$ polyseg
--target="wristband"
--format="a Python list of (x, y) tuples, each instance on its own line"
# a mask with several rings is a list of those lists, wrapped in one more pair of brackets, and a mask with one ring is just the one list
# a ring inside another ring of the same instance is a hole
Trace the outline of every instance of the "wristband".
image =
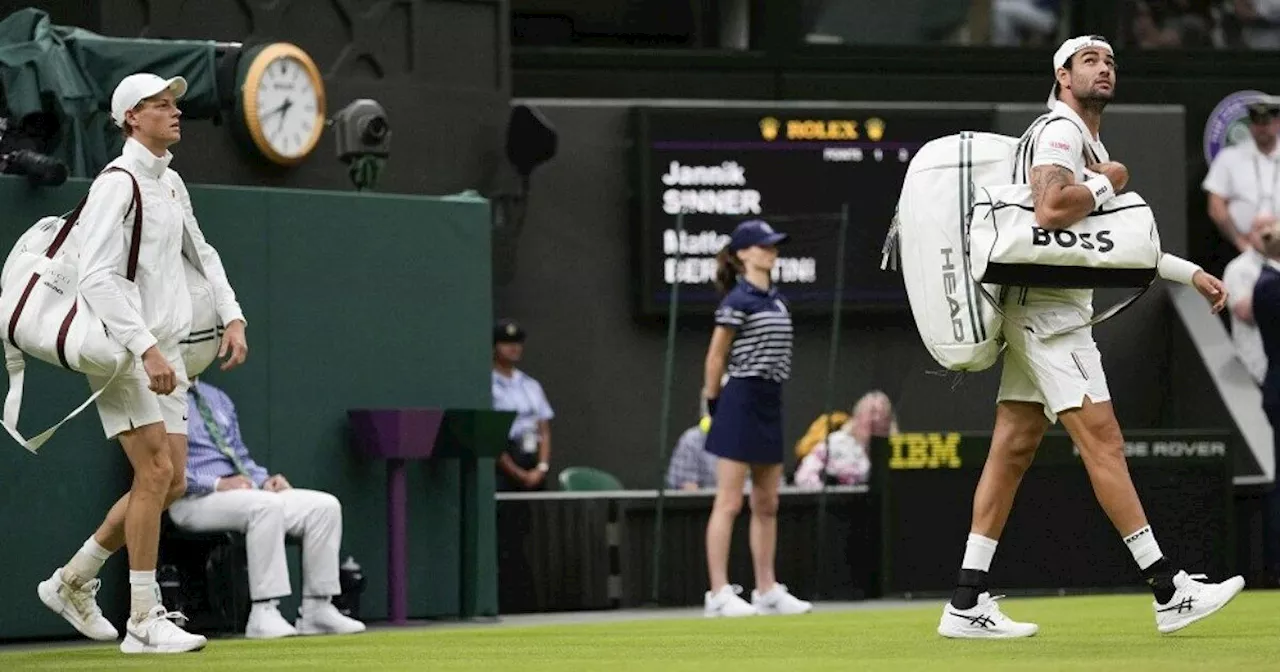
[(1107, 175), (1099, 174), (1086, 179), (1082, 184), (1088, 189), (1094, 200), (1094, 210), (1098, 209), (1104, 203), (1115, 197), (1116, 194), (1113, 186)]
[(1163, 279), (1187, 285), (1192, 285), (1195, 274), (1202, 269), (1197, 264), (1168, 253), (1163, 253), (1157, 265), (1158, 274)]
[(536, 467), (538, 471), (545, 474), (549, 471), (549, 463), (545, 462), (539, 462)]

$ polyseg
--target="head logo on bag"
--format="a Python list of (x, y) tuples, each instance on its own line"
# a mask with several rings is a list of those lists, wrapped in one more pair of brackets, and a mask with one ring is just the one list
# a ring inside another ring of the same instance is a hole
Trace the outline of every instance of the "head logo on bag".
[(922, 147), (909, 164), (890, 237), (886, 242), (886, 262), (897, 252), (913, 316), (925, 347), (940, 365), (955, 371), (978, 371), (990, 367), (999, 356), (1001, 316), (986, 303), (975, 282), (968, 256), (970, 215), (976, 187), (1010, 182), (1018, 139), (990, 133), (966, 132), (933, 140)]

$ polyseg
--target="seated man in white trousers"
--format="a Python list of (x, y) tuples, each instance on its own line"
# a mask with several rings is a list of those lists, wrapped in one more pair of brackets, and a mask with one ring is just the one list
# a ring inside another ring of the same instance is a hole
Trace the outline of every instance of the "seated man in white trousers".
[[(234, 531), (245, 533), (250, 595), (253, 602), (245, 633), (248, 638), (265, 639), (304, 634), (345, 634), (365, 631), (364, 624), (341, 614), (331, 602), (331, 597), (340, 594), (339, 555), (342, 531), (341, 505), (335, 497), (325, 492), (292, 488), (283, 475), (268, 476), (268, 471), (253, 461), (242, 438), (234, 405), (224, 392), (202, 381), (194, 381), (189, 390), (187, 488), (185, 496), (172, 504), (168, 513), (178, 528), (191, 531)], [(285, 550), (285, 534), (302, 538), (303, 598), (296, 625), (292, 625), (279, 613), (278, 598), (291, 594)]]

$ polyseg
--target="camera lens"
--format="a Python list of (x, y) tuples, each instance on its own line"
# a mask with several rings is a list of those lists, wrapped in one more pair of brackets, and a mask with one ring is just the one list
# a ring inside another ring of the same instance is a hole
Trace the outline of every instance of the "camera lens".
[(363, 142), (370, 144), (375, 144), (383, 140), (389, 130), (389, 126), (385, 118), (380, 116), (375, 116), (367, 121), (362, 137)]
[(21, 149), (4, 156), (4, 173), (20, 175), (26, 175), (32, 184), (44, 186), (57, 186), (62, 184), (67, 180), (68, 170), (65, 164), (55, 158), (29, 150)]

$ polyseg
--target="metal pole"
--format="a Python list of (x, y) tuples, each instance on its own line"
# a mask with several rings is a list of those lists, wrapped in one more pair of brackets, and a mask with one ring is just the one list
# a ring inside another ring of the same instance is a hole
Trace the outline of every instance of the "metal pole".
[(671, 396), (673, 382), (675, 340), (677, 325), (680, 279), (679, 275), (682, 256), (682, 249), (680, 243), (683, 231), (684, 212), (679, 212), (676, 218), (676, 247), (668, 315), (668, 328), (661, 405), (658, 444), (658, 494), (655, 516), (653, 540), (654, 547), (652, 559), (651, 592), (650, 598), (653, 605), (659, 604), (659, 588), (663, 542), (663, 526), (665, 495), (666, 449), (669, 438)]
[(826, 448), (820, 477), (822, 482), (818, 500), (818, 514), (815, 568), (815, 598), (822, 597), (823, 570), (827, 565), (824, 557), (825, 553), (826, 501), (828, 492), (827, 477), (827, 467), (831, 454), (829, 440), (831, 434), (835, 431), (833, 424), (834, 415), (833, 400), (843, 300), (846, 237), (848, 221), (848, 202), (842, 205), (838, 234), (832, 310), (833, 314), (829, 348), (824, 406), (827, 416)]

